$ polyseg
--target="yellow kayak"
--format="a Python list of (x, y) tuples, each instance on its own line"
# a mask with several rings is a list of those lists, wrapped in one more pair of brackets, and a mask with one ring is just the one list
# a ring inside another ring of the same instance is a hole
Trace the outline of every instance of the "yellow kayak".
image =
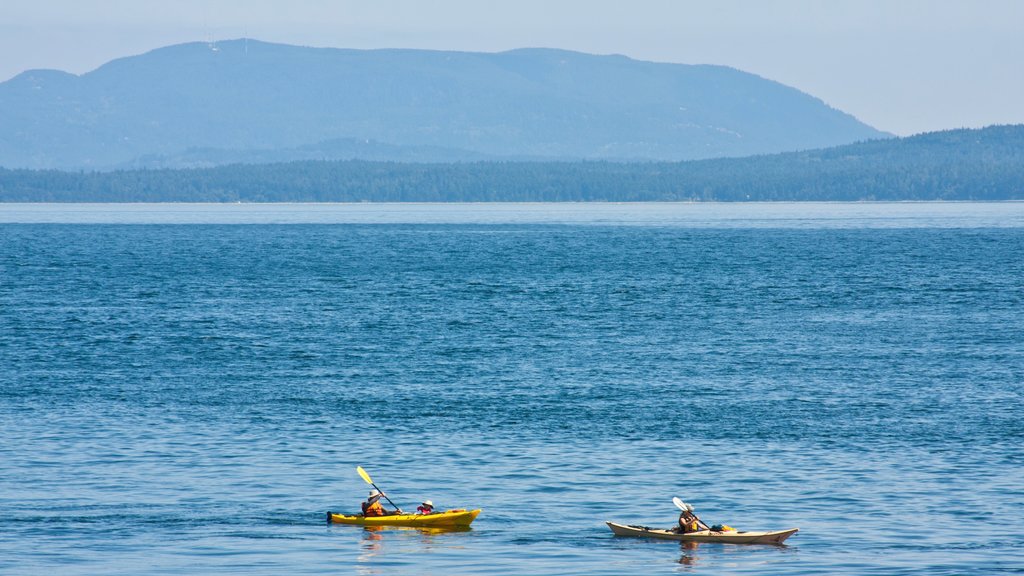
[(361, 515), (347, 515), (328, 512), (327, 516), (330, 523), (367, 526), (393, 526), (438, 528), (453, 527), (468, 527), (482, 510), (478, 509), (471, 510), (456, 509), (427, 515), (413, 514), (407, 514), (371, 517), (365, 517)]

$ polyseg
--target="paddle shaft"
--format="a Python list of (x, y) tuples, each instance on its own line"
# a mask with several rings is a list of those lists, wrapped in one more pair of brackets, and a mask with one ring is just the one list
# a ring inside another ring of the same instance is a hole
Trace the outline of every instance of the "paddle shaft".
[(702, 525), (705, 529), (710, 531), (710, 527), (702, 520), (695, 514), (691, 511), (687, 512), (697, 521), (699, 525)]
[(704, 528), (710, 531), (711, 529), (709, 525), (708, 525), (695, 514), (692, 511), (691, 513), (693, 516), (699, 523), (700, 524), (704, 526)]
[(395, 504), (390, 499), (381, 489), (371, 482), (370, 484), (379, 492), (381, 496), (385, 498), (396, 510), (400, 511), (402, 509)]
[(374, 483), (372, 479), (369, 475), (361, 466), (357, 466), (357, 472), (362, 478), (366, 482), (375, 488), (379, 494), (385, 498), (396, 510), (396, 511), (401, 512), (401, 509), (388, 498), (386, 494)]

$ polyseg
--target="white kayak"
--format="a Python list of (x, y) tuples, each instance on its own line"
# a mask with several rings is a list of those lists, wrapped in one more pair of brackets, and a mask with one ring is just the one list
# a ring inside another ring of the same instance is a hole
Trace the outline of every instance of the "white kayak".
[(743, 531), (725, 531), (721, 532), (708, 530), (686, 533), (680, 533), (669, 530), (665, 530), (633, 525), (624, 525), (611, 522), (605, 522), (616, 536), (624, 536), (643, 537), (690, 542), (704, 542), (750, 544), (781, 544), (789, 537), (798, 532), (798, 528), (767, 532)]

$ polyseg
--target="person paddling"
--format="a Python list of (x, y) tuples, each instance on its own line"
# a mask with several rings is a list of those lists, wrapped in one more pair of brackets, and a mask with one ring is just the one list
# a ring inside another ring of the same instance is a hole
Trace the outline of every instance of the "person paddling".
[(364, 517), (388, 516), (389, 515), (403, 514), (403, 510), (399, 509), (393, 511), (387, 511), (380, 502), (380, 499), (386, 495), (375, 489), (370, 492), (366, 501), (362, 503), (362, 511)]
[(678, 533), (688, 533), (697, 532), (703, 530), (710, 530), (711, 528), (696, 516), (693, 506), (682, 501), (678, 498), (674, 496), (673, 502), (681, 511), (677, 526), (672, 530)]
[(679, 517), (676, 532), (683, 533), (690, 533), (700, 531), (702, 528), (701, 523), (692, 511), (688, 510), (683, 510)]

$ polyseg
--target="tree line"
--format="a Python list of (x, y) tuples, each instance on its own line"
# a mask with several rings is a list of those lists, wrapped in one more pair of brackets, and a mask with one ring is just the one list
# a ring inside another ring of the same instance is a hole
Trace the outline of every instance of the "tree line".
[(146, 169), (105, 172), (70, 172), (54, 170), (0, 169), (0, 202), (425, 202), (552, 201), (812, 201), (915, 200), (1024, 200), (1024, 126), (998, 126), (977, 130), (960, 130), (931, 133), (913, 137), (872, 141), (822, 150), (704, 161), (625, 163), (595, 161), (531, 162), (403, 163), (359, 160), (294, 162), (271, 164), (241, 164), (195, 169)]

